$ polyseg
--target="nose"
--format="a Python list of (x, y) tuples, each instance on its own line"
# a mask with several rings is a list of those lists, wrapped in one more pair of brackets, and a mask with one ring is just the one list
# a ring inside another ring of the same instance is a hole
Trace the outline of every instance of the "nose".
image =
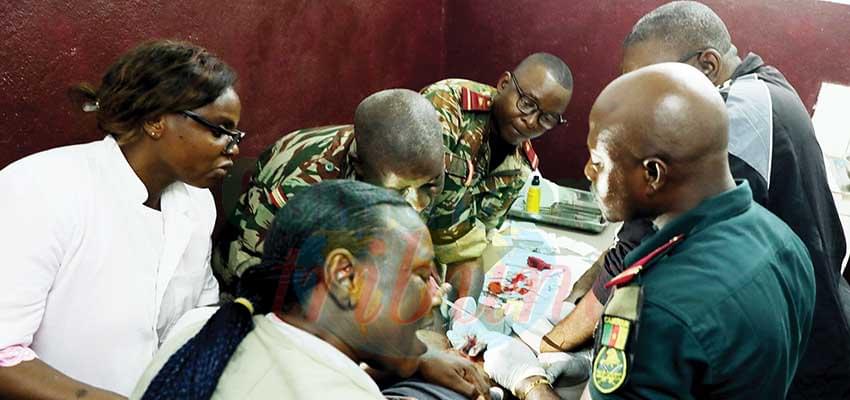
[(521, 119), (529, 130), (537, 130), (538, 126), (537, 122), (538, 120), (539, 110), (528, 114), (521, 116)]
[(233, 144), (229, 144), (226, 148), (225, 147), (224, 154), (229, 156), (234, 157), (238, 156), (240, 152), (239, 145), (239, 144), (235, 142), (230, 142)]

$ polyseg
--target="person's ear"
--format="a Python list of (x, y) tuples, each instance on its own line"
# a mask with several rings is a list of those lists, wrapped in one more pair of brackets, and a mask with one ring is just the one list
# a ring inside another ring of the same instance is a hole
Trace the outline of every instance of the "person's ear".
[(666, 183), (668, 175), (668, 167), (664, 161), (656, 157), (654, 157), (643, 160), (642, 164), (644, 171), (644, 178), (647, 185), (647, 195), (651, 196), (659, 192)]
[(327, 288), (328, 292), (338, 306), (344, 309), (353, 309), (356, 307), (359, 295), (359, 289), (356, 282), (355, 257), (346, 249), (338, 248), (330, 251), (325, 259), (324, 268), (324, 283)]
[(164, 116), (160, 116), (159, 118), (145, 122), (143, 125), (143, 133), (147, 136), (155, 140), (157, 140), (162, 136), (165, 126)]
[(716, 49), (707, 49), (700, 54), (697, 58), (697, 68), (716, 85), (718, 85), (716, 81), (719, 77), (722, 64), (723, 55), (721, 55)]
[(501, 92), (501, 91), (506, 90), (511, 83), (510, 72), (506, 71), (500, 76), (500, 77), (498, 81), (497, 82), (496, 88)]
[(371, 178), (371, 174), (367, 170), (368, 167), (354, 150), (354, 152), (349, 152), (349, 157), (351, 161), (351, 165), (354, 170), (356, 179), (359, 180), (367, 180), (367, 178)]

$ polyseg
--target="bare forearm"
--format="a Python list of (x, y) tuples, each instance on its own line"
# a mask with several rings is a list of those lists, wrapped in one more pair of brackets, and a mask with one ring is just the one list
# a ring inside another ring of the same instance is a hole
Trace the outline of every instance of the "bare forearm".
[(51, 367), (39, 359), (24, 362), (16, 366), (0, 368), (0, 398), (7, 399), (36, 399), (40, 400), (67, 399), (83, 399), (106, 400), (125, 399), (120, 395), (74, 380)]
[(526, 400), (561, 400), (561, 399), (552, 387), (544, 386), (533, 390), (527, 395)]
[(579, 303), (576, 307), (565, 319), (558, 323), (546, 337), (548, 339), (558, 345), (560, 349), (547, 344), (545, 340), (541, 345), (541, 352), (573, 351), (592, 337), (594, 328), (602, 312), (603, 307), (591, 290)]
[(579, 279), (574, 285), (572, 290), (565, 300), (574, 303), (577, 299), (581, 298), (592, 289), (593, 284), (599, 275), (604, 262), (605, 252), (603, 252), (593, 264)]

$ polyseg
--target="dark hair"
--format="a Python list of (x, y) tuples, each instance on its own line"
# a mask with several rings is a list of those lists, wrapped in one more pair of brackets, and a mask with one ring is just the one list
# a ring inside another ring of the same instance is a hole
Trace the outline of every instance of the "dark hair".
[(198, 108), (212, 102), (236, 82), (236, 74), (231, 68), (218, 58), (204, 49), (189, 43), (169, 40), (159, 40), (142, 44), (124, 54), (110, 66), (102, 78), (100, 86), (96, 89), (88, 84), (80, 84), (69, 91), (73, 99), (81, 98), (96, 104), (98, 128), (117, 137), (136, 134), (144, 123), (165, 114)]
[(533, 65), (538, 65), (543, 67), (550, 72), (560, 86), (568, 90), (573, 90), (573, 78), (570, 69), (562, 59), (554, 55), (543, 52), (539, 52), (531, 55), (522, 60), (518, 66), (514, 70), (515, 72)]
[[(245, 298), (252, 302), (256, 314), (267, 314), (276, 306), (286, 306), (309, 293), (317, 282), (316, 273), (323, 265), (325, 254), (335, 248), (346, 248), (359, 258), (368, 255), (369, 239), (386, 226), (386, 209), (380, 206), (402, 207), (413, 211), (397, 193), (365, 183), (351, 180), (329, 180), (317, 184), (303, 190), (276, 213), (266, 240), (262, 263), (245, 271), (238, 285), (237, 296)], [(142, 398), (146, 400), (155, 399), (207, 399), (211, 397), (230, 358), (243, 339), (254, 327), (252, 316), (247, 307), (230, 301), (220, 308), (194, 337), (175, 352), (152, 380)]]
[(731, 38), (726, 26), (717, 14), (709, 7), (701, 3), (693, 1), (675, 1), (661, 6), (640, 18), (624, 41), (623, 48), (627, 48), (635, 44), (649, 40), (661, 40), (668, 46), (680, 52), (685, 52), (712, 48), (723, 54), (727, 53), (732, 45)]
[(358, 106), (355, 112), (355, 133), (358, 156), (360, 160), (373, 166), (384, 165), (394, 171), (419, 171), (430, 168), (434, 162), (442, 165), (444, 154), (442, 135), (442, 127), (439, 121), (439, 116), (431, 103), (417, 92), (406, 89), (390, 89), (377, 92), (364, 99)]

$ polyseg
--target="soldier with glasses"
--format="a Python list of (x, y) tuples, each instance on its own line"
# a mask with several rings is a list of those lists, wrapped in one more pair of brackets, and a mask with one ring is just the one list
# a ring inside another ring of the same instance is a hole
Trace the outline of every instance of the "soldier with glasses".
[(571, 71), (559, 57), (545, 53), (535, 53), (524, 59), (513, 71), (503, 73), (494, 87), (465, 79), (447, 79), (425, 87), (421, 92), (437, 108), (443, 128), (443, 139), (447, 153), (444, 191), (437, 198), (428, 224), (438, 261), (447, 265), (446, 278), (461, 296), (469, 295), (477, 297), (481, 290), (483, 274), (480, 258), (487, 244), (486, 232), (501, 225), (508, 210), (538, 162), (530, 142), (553, 128), (566, 122), (562, 115), (571, 98), (573, 85)]

